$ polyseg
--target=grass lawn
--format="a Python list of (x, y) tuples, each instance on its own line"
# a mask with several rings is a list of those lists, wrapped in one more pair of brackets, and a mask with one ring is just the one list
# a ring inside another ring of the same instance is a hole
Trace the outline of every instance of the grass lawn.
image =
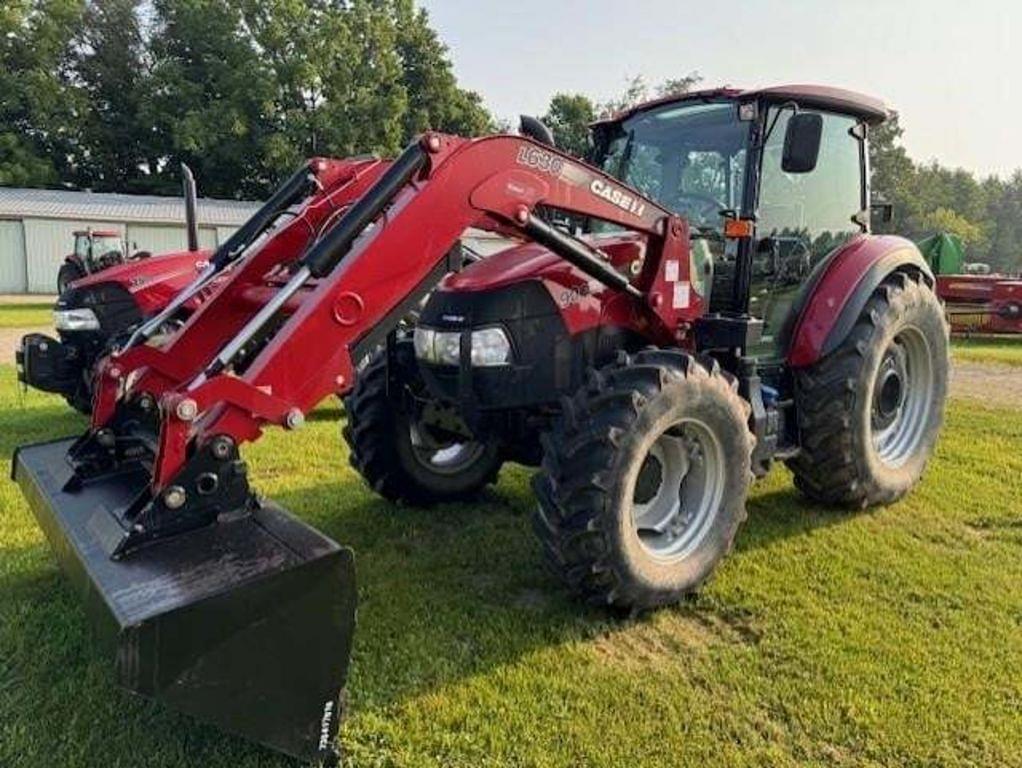
[(952, 338), (952, 353), (955, 360), (985, 363), (996, 363), (1017, 366), (1022, 366), (1022, 336), (980, 336), (967, 338)]
[[(352, 766), (761, 766), (1022, 765), (1022, 413), (954, 403), (939, 452), (919, 490), (896, 506), (858, 515), (824, 510), (800, 499), (782, 468), (755, 487), (736, 550), (701, 595), (683, 606), (629, 621), (575, 605), (542, 569), (529, 528), (528, 470), (506, 467), (499, 484), (481, 503), (425, 510), (395, 508), (370, 493), (347, 466), (339, 440), (337, 407), (323, 408), (296, 434), (271, 433), (247, 452), (258, 488), (357, 552), (361, 601), (344, 744)], [(92, 654), (79, 604), (60, 575), (16, 487), (0, 480), (0, 762), (1, 766), (272, 766), (292, 763), (155, 704), (125, 696), (109, 681), (110, 663)], [(0, 368), (0, 452), (7, 461), (15, 444), (77, 432), (84, 422), (56, 399), (29, 392), (19, 403), (10, 366)]]
[(0, 304), (0, 328), (27, 328), (52, 325), (53, 319), (53, 302), (42, 302)]

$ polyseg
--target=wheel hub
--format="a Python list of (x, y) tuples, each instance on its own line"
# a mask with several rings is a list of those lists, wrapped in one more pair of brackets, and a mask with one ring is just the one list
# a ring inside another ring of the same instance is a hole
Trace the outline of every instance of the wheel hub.
[(409, 435), (414, 457), (423, 466), (433, 472), (444, 474), (457, 474), (477, 460), (485, 451), (485, 444), (471, 439), (466, 436), (470, 434), (460, 417), (453, 408), (446, 408), (430, 403), (420, 419), (409, 421)]
[(872, 443), (875, 453), (881, 462), (892, 468), (899, 468), (916, 453), (922, 443), (932, 404), (934, 385), (934, 369), (931, 351), (922, 331), (909, 327), (902, 330), (892, 341), (884, 353), (874, 381), (870, 423)]
[(655, 558), (674, 562), (684, 558), (696, 548), (709, 528), (723, 492), (723, 457), (721, 448), (712, 432), (701, 422), (686, 419), (666, 430), (654, 440), (639, 471), (633, 492), (633, 515), (636, 532), (643, 547)]

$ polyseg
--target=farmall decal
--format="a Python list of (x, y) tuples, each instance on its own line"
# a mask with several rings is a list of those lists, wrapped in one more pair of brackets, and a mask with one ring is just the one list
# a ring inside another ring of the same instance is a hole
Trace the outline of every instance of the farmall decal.
[(643, 215), (646, 204), (633, 195), (615, 187), (601, 179), (594, 179), (590, 185), (591, 192), (626, 211), (638, 217)]

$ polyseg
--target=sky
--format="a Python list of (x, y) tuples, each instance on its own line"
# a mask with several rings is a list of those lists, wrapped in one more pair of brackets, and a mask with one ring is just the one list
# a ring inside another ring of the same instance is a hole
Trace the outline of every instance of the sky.
[(877, 96), (900, 113), (906, 149), (918, 161), (934, 160), (978, 173), (1006, 176), (1022, 166), (1022, 0), (842, 0), (758, 0), (754, 1), (622, 0), (501, 0), (419, 0), (448, 47), (460, 84), (481, 94), (494, 115), (517, 122), (518, 113), (542, 114), (554, 92), (580, 92), (600, 100), (623, 92), (631, 76), (642, 75), (652, 84), (698, 70), (705, 86), (757, 87), (789, 83), (816, 83), (843, 87)]

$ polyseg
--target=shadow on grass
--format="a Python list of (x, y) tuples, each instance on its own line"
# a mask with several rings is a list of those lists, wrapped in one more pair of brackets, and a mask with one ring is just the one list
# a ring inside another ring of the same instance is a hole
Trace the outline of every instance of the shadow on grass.
[[(543, 568), (529, 526), (530, 501), (518, 471), (476, 504), (444, 505), (430, 510), (394, 506), (346, 479), (284, 492), (274, 500), (356, 552), (360, 606), (349, 692), (353, 711), (380, 710), (512, 663), (541, 649), (590, 639), (647, 619), (622, 619), (602, 610), (580, 607)], [(111, 661), (89, 641), (85, 618), (73, 592), (59, 576), (43, 543), (0, 551), (4, 564), (0, 577), (0, 717), (13, 736), (0, 749), (0, 765), (131, 765), (142, 754), (146, 765), (291, 765), (292, 761), (222, 733), (163, 706), (124, 695), (111, 683)], [(739, 553), (846, 519), (846, 515), (825, 513), (802, 500), (792, 488), (756, 496), (737, 546)], [(734, 607), (715, 601), (695, 600), (675, 610), (708, 626), (734, 623)]]

